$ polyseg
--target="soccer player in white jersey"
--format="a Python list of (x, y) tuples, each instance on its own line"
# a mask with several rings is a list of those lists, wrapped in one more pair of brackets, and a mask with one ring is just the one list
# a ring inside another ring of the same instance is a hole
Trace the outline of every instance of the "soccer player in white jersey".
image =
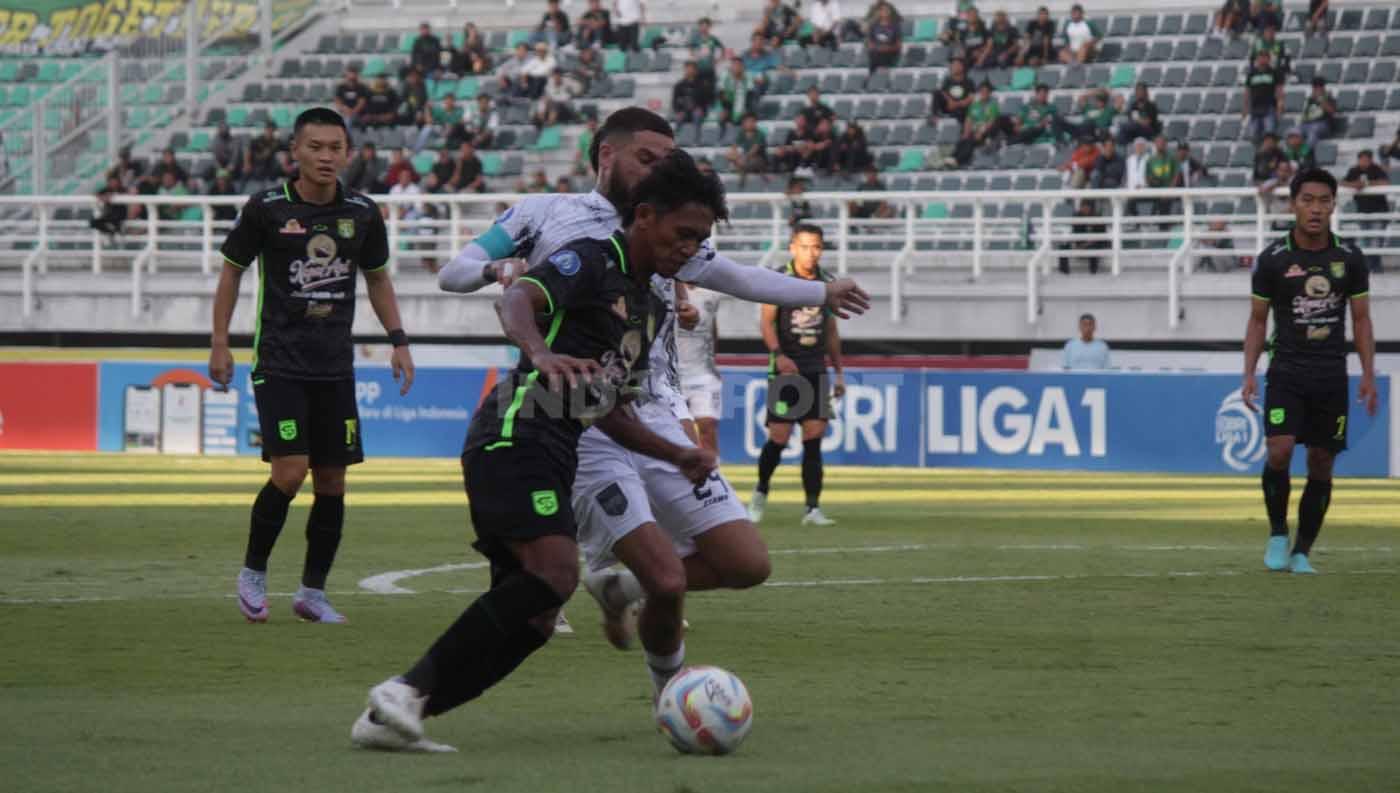
[[(686, 590), (751, 587), (764, 581), (771, 570), (767, 550), (727, 481), (717, 471), (705, 486), (692, 486), (675, 468), (636, 458), (600, 433), (589, 430), (581, 439), (573, 500), (588, 569), (583, 582), (604, 610), (606, 636), (619, 649), (630, 645), (631, 631), (623, 616), (643, 598), (638, 630), (656, 691), (683, 665), (683, 601)], [(438, 274), (441, 289), (456, 292), (472, 292), (494, 281), (510, 282), (519, 271), (499, 264), (510, 257), (524, 258), (534, 267), (566, 242), (583, 237), (605, 238), (619, 227), (619, 212), (633, 188), (674, 145), (672, 128), (661, 116), (633, 106), (613, 113), (597, 131), (590, 154), (600, 186), (589, 194), (531, 196), (506, 211), (488, 231), (469, 244)], [(708, 242), (677, 274), (675, 279), (755, 302), (795, 306), (821, 304), (844, 316), (868, 309), (869, 297), (851, 278), (814, 283), (738, 263), (718, 254)], [(643, 424), (669, 441), (694, 445), (681, 426), (690, 416), (678, 389), (673, 329), (660, 329), (652, 348), (651, 371), (637, 409)], [(674, 280), (654, 277), (653, 286), (672, 309), (666, 323), (674, 327)], [(627, 572), (610, 569), (615, 559), (625, 563)]]
[[(718, 422), (722, 409), (722, 379), (716, 365), (718, 338), (717, 312), (722, 295), (716, 291), (693, 285), (686, 285), (678, 313), (679, 320), (676, 332), (676, 347), (681, 389), (694, 422), (698, 445), (718, 454)], [(685, 320), (688, 312), (693, 314), (693, 324), (688, 328)]]

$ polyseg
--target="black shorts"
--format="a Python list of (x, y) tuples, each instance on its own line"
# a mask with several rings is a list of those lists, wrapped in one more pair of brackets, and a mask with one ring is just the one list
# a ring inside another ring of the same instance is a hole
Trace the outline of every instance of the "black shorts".
[(1308, 379), (1279, 375), (1269, 375), (1266, 380), (1264, 411), (1266, 436), (1293, 436), (1300, 443), (1313, 448), (1322, 448), (1337, 452), (1345, 451), (1349, 406), (1348, 381), (1345, 377)]
[(466, 492), (470, 503), (470, 513), (477, 539), (473, 546), (495, 564), (507, 569), (518, 565), (508, 541), (527, 541), (550, 535), (561, 535), (577, 540), (577, 528), (570, 499), (577, 465), (565, 465), (536, 446), (508, 446), (489, 451), (483, 448), (465, 451), (461, 458)]
[(812, 420), (831, 420), (831, 387), (829, 378), (825, 371), (809, 371), (791, 375), (770, 376), (767, 395), (767, 423), (791, 423)]
[(263, 374), (254, 379), (254, 392), (259, 418), (263, 460), (292, 455), (309, 455), (311, 466), (346, 466), (362, 462), (364, 458), (353, 379), (326, 381), (296, 380)]

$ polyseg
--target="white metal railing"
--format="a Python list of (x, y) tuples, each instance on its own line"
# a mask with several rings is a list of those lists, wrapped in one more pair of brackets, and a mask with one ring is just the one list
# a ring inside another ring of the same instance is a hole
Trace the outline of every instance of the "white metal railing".
[[(814, 192), (803, 197), (818, 211), (812, 221), (823, 227), (836, 272), (888, 270), (891, 320), (901, 319), (909, 290), (907, 281), (917, 273), (957, 274), (971, 280), (1023, 271), (1028, 322), (1034, 323), (1040, 312), (1041, 281), (1061, 257), (1107, 258), (1111, 278), (1128, 272), (1164, 275), (1170, 327), (1178, 325), (1183, 280), (1199, 276), (1198, 261), (1213, 257), (1240, 259), (1252, 257), (1280, 233), (1292, 215), (1271, 213), (1255, 191), (1246, 187), (1131, 191), (1066, 190), (1042, 192)], [(35, 279), (55, 269), (130, 278), (133, 314), (143, 311), (143, 276), (163, 271), (213, 274), (219, 265), (217, 250), (233, 221), (213, 219), (215, 207), (237, 208), (247, 200), (242, 196), (116, 196), (112, 203), (143, 206), (148, 220), (126, 221), (120, 234), (110, 237), (91, 228), (75, 211), (93, 208), (93, 199), (81, 196), (0, 196), (6, 246), (0, 248), (0, 270), (18, 268), (25, 315), (33, 312)], [(404, 260), (443, 263), (494, 221), (493, 205), (525, 197), (517, 194), (454, 194), (423, 196), (374, 196), (384, 210), (394, 273)], [(730, 193), (731, 222), (715, 227), (714, 245), (736, 259), (772, 265), (788, 246), (787, 196), (777, 193)], [(1363, 225), (1400, 221), (1400, 205), (1388, 214), (1334, 213), (1334, 230), (1360, 243), (1369, 255), (1400, 255), (1400, 222), (1393, 234)], [(898, 210), (892, 219), (853, 218), (849, 204), (885, 201)], [(1200, 210), (1204, 203), (1255, 197), (1255, 212), (1214, 214)], [(1070, 217), (1055, 209), (1085, 199), (1104, 204), (1107, 211), (1095, 217)], [(1163, 215), (1128, 215), (1129, 201), (1175, 202)], [(196, 209), (188, 219), (160, 219), (161, 208)], [(402, 209), (434, 207), (436, 216), (400, 217)], [(1369, 189), (1400, 203), (1400, 185)], [(1233, 247), (1225, 250), (1207, 242), (1229, 241)], [(929, 214), (928, 205), (943, 207)]]

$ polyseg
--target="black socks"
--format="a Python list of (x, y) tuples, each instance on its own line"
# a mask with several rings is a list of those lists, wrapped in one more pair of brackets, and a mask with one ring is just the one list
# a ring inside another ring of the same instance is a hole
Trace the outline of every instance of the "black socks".
[(765, 443), (761, 451), (759, 457), (757, 492), (765, 494), (769, 493), (769, 483), (773, 474), (780, 462), (784, 447), (770, 440)]
[(806, 506), (809, 511), (818, 507), (823, 484), (824, 471), (821, 448), (822, 438), (803, 441), (802, 470), (802, 478), (806, 499)]
[(1330, 502), (1333, 481), (1309, 478), (1300, 500), (1298, 511), (1298, 530), (1293, 553), (1308, 554), (1319, 533)]
[(327, 577), (336, 555), (341, 540), (344, 520), (344, 496), (316, 493), (309, 513), (306, 529), (307, 546), (302, 579), (302, 586), (314, 589), (324, 589)]
[(269, 480), (258, 494), (251, 511), (251, 526), (245, 557), (245, 567), (258, 572), (266, 572), (268, 559), (286, 520), (288, 509), (293, 497), (283, 493)]
[(1287, 468), (1275, 470), (1265, 464), (1262, 476), (1262, 485), (1269, 523), (1271, 536), (1287, 536), (1289, 532), (1286, 519), (1291, 486), (1290, 473)]

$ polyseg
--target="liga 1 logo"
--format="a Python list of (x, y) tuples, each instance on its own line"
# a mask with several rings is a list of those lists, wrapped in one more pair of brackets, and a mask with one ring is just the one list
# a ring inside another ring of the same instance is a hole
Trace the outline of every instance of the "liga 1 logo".
[(1241, 389), (1236, 389), (1225, 397), (1217, 411), (1215, 419), (1215, 443), (1221, 446), (1221, 460), (1234, 471), (1248, 471), (1264, 458), (1266, 451), (1265, 434), (1261, 415), (1249, 408), (1242, 396)]

